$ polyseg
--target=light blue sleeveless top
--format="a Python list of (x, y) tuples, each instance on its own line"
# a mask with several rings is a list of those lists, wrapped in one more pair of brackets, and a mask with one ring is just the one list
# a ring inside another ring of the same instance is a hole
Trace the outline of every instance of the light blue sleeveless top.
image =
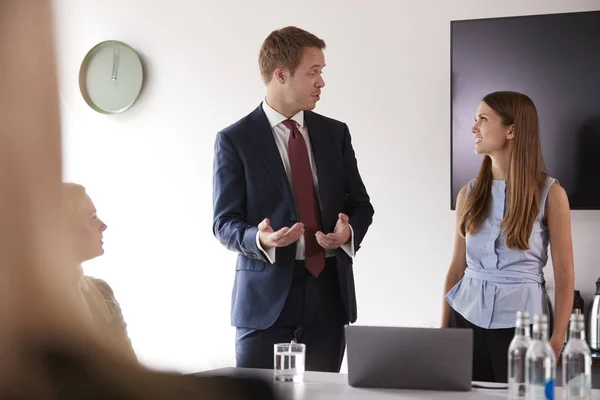
[[(537, 314), (548, 314), (548, 305), (545, 300), (542, 284), (544, 280), (542, 271), (548, 261), (549, 231), (542, 221), (545, 211), (547, 197), (551, 186), (557, 180), (549, 177), (542, 189), (540, 213), (534, 223), (529, 242), (530, 248), (526, 250), (508, 249), (505, 235), (501, 233), (500, 222), (505, 215), (506, 193), (506, 181), (493, 181), (490, 214), (474, 235), (466, 234), (466, 256), (467, 266), (463, 278), (449, 291), (445, 297), (451, 307), (474, 325), (487, 329), (510, 328), (515, 327), (516, 311), (528, 311), (530, 315)], [(467, 196), (476, 181), (471, 180), (467, 187)]]

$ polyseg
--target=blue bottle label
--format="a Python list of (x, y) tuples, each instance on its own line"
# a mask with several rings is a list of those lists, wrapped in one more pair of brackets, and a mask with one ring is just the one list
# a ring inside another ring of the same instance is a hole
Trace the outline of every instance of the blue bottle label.
[(555, 381), (556, 380), (552, 379), (545, 383), (545, 396), (546, 400), (555, 400)]

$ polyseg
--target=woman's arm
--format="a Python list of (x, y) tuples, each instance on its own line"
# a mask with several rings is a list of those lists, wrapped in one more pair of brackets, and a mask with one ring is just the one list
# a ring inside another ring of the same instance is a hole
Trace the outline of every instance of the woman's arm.
[(565, 191), (560, 185), (554, 183), (549, 191), (546, 208), (546, 219), (549, 232), (550, 246), (553, 266), (555, 285), (555, 314), (553, 331), (551, 335), (550, 342), (558, 358), (562, 349), (572, 310), (574, 298), (574, 268), (569, 200)]
[[(464, 238), (460, 235), (459, 228), (459, 223), (461, 211), (463, 208), (466, 195), (466, 185), (460, 191), (457, 197), (456, 212), (456, 224), (454, 244), (453, 254), (449, 268), (446, 276), (444, 288), (444, 296), (458, 283), (463, 276), (466, 268), (466, 243)], [(443, 298), (441, 328), (448, 328), (451, 309), (447, 301)]]
[(127, 332), (127, 325), (124, 319), (119, 302), (116, 299), (112, 289), (108, 283), (101, 279), (90, 277), (102, 296), (102, 300), (109, 314), (109, 325), (118, 339), (124, 353), (137, 361), (137, 357)]

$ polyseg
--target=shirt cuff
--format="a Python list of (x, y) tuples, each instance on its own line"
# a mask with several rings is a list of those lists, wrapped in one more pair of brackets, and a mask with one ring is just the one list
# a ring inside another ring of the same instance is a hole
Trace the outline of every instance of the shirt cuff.
[(276, 254), (276, 250), (274, 247), (269, 249), (270, 250), (264, 250), (261, 245), (260, 243), (259, 234), (260, 236), (260, 231), (258, 231), (256, 235), (256, 242), (257, 246), (259, 249), (264, 254), (266, 259), (272, 264), (276, 263), (275, 262)]
[(351, 236), (350, 240), (341, 246), (341, 247), (348, 255), (349, 256), (353, 258), (355, 254), (354, 249), (354, 233), (351, 225), (349, 225), (351, 232)]

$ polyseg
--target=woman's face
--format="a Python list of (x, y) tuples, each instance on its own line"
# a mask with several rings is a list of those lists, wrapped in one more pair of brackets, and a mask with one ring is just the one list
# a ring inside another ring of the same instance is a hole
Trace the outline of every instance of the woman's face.
[(472, 128), (472, 132), (474, 136), (474, 150), (476, 154), (485, 155), (493, 155), (494, 153), (508, 149), (514, 135), (512, 126), (507, 126), (503, 124), (501, 116), (484, 102), (482, 101), (477, 109), (475, 117), (475, 123)]
[(81, 262), (90, 260), (104, 254), (103, 243), (103, 233), (108, 227), (98, 218), (95, 206), (90, 198), (86, 195), (82, 204), (76, 211), (74, 220), (75, 250)]

